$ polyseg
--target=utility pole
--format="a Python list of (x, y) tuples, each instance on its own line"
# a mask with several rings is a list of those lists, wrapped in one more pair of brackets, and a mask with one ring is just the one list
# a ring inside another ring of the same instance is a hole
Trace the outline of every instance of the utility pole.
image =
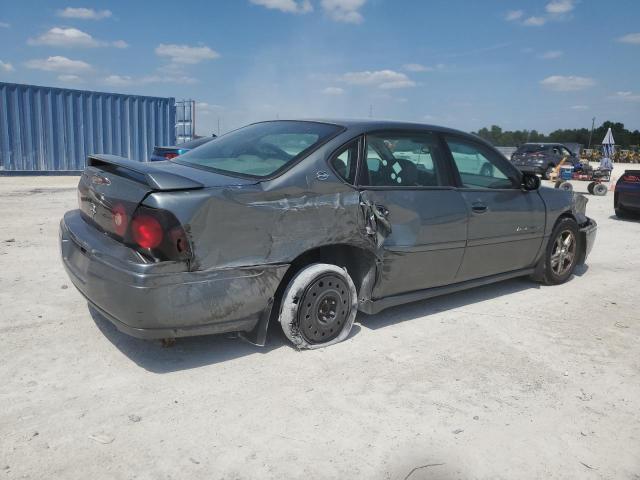
[(596, 117), (593, 117), (592, 120), (592, 126), (589, 138), (589, 142), (588, 149), (590, 149), (591, 148), (592, 138), (594, 130), (595, 122)]

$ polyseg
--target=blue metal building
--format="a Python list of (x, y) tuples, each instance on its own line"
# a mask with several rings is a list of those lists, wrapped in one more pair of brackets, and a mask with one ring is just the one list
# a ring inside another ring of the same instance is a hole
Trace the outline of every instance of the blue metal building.
[(140, 161), (147, 161), (155, 145), (174, 145), (176, 138), (176, 111), (174, 98), (149, 97), (5, 83), (0, 82), (0, 172), (60, 172), (79, 171), (84, 169), (87, 155), (91, 153), (105, 153), (117, 155)]

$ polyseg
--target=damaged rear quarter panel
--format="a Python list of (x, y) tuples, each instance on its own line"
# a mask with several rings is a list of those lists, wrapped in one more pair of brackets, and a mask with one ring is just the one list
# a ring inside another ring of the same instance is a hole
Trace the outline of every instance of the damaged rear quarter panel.
[[(347, 244), (375, 250), (373, 236), (367, 234), (360, 196), (357, 190), (345, 184), (328, 168), (324, 159), (327, 153), (325, 148), (312, 155), (278, 178), (243, 186), (216, 187), (190, 192), (163, 192), (150, 195), (145, 201), (147, 205), (171, 210), (186, 227), (194, 252), (194, 269), (202, 270), (291, 263), (296, 257), (311, 249), (327, 245)], [(316, 171), (328, 172), (327, 180), (317, 180)]]

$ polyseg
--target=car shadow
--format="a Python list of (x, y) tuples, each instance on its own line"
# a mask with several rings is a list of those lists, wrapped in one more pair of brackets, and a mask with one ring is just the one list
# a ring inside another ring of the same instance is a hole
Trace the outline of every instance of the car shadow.
[(179, 338), (170, 346), (164, 346), (162, 340), (148, 340), (135, 338), (119, 331), (113, 324), (89, 305), (89, 311), (96, 325), (107, 339), (122, 353), (142, 368), (154, 373), (166, 373), (191, 369), (223, 362), (250, 355), (258, 355), (265, 354), (287, 345), (286, 340), (282, 332), (270, 325), (267, 343), (265, 347), (258, 347), (243, 340), (237, 335), (207, 335)]
[[(96, 325), (106, 338), (122, 353), (142, 368), (150, 372), (161, 374), (202, 367), (252, 355), (264, 355), (281, 348), (294, 348), (286, 338), (278, 322), (270, 322), (266, 345), (260, 348), (243, 340), (237, 335), (212, 335), (178, 338), (170, 347), (164, 347), (161, 340), (147, 340), (135, 338), (121, 332), (97, 311), (89, 305), (89, 311)], [(422, 317), (489, 300), (530, 289), (539, 289), (541, 285), (527, 278), (517, 278), (391, 308), (374, 315), (359, 314), (348, 338), (356, 337), (361, 327), (374, 330)], [(588, 269), (588, 264), (576, 266), (574, 274), (580, 278)]]
[[(295, 349), (285, 336), (278, 322), (271, 322), (269, 326), (266, 345), (261, 347), (249, 343), (236, 334), (229, 334), (207, 335), (177, 338), (170, 346), (165, 346), (161, 340), (146, 340), (133, 337), (121, 332), (108, 320), (92, 307), (88, 305), (89, 312), (96, 325), (101, 332), (119, 351), (141, 367), (150, 372), (161, 374), (191, 369), (223, 362), (251, 355), (262, 355), (283, 347)], [(348, 338), (355, 336), (361, 328), (355, 324)]]
[(640, 214), (628, 214), (624, 217), (618, 217), (618, 216), (614, 214), (615, 215), (610, 215), (609, 218), (610, 219), (623, 222), (634, 223), (640, 223)]
[[(374, 315), (361, 315), (358, 319), (362, 327), (374, 330), (418, 318), (448, 311), (459, 307), (471, 305), (525, 290), (541, 288), (540, 284), (526, 278), (517, 278), (437, 297), (391, 308)], [(585, 272), (576, 271), (577, 276)]]

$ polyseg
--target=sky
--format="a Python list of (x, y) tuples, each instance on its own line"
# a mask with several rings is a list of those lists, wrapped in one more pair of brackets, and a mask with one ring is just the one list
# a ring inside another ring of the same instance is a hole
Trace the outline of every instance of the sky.
[(227, 131), (254, 121), (278, 118), (365, 118), (390, 119), (443, 125), (469, 131), (496, 124), (506, 129), (534, 129), (546, 133), (558, 128), (590, 127), (592, 118), (622, 122), (629, 128), (640, 129), (640, 0), (274, 0), (144, 1), (126, 0), (73, 2), (59, 1), (0, 0), (0, 81), (196, 100), (198, 135)]

